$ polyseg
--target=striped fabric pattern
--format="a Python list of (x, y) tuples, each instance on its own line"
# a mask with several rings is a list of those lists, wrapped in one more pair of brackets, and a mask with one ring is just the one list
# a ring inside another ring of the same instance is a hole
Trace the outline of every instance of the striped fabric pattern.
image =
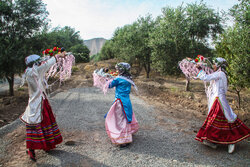
[(41, 124), (37, 125), (38, 126), (33, 126), (27, 125), (26, 128), (26, 134), (27, 132), (26, 139), (27, 141), (36, 142), (43, 142), (45, 141), (50, 143), (54, 143), (56, 138), (58, 138), (62, 135), (61, 134), (56, 123), (53, 123), (53, 125), (50, 125), (46, 127), (42, 127)]
[(233, 123), (228, 123), (228, 121), (224, 115), (219, 99), (217, 98), (214, 102), (214, 103), (203, 125), (200, 129), (195, 139), (201, 142), (203, 142), (203, 140), (207, 140), (214, 143), (223, 144), (234, 144), (240, 141), (249, 137), (250, 136), (249, 134), (250, 130), (249, 129), (241, 120), (237, 118)]
[(44, 100), (43, 101), (43, 108), (42, 112), (43, 120), (40, 124), (34, 125), (32, 125), (26, 124), (26, 140), (27, 148), (32, 149), (38, 149), (49, 150), (55, 148), (56, 145), (62, 142), (62, 138), (61, 133), (58, 127), (54, 116), (51, 108), (47, 99), (46, 99)]

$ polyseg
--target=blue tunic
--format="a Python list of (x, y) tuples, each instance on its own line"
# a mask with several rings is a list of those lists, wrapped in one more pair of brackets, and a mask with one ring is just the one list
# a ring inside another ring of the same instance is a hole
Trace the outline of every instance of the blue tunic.
[(132, 106), (129, 95), (131, 90), (131, 83), (125, 80), (120, 78), (116, 78), (110, 83), (109, 88), (111, 88), (116, 87), (115, 96), (115, 100), (120, 99), (122, 103), (125, 114), (126, 120), (127, 118), (128, 123), (131, 123), (132, 119), (133, 112), (132, 110)]

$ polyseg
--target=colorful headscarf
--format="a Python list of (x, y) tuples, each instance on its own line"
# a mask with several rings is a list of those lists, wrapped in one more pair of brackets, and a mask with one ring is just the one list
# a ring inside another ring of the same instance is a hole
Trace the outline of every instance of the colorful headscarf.
[(131, 80), (132, 80), (132, 77), (130, 71), (131, 66), (127, 63), (123, 62), (116, 64), (115, 68), (119, 71), (119, 75), (127, 78)]
[(213, 59), (213, 63), (219, 68), (220, 66), (222, 68), (226, 68), (227, 66), (227, 61), (223, 58), (220, 57)]
[(213, 59), (213, 63), (217, 66), (218, 69), (217, 70), (219, 69), (225, 73), (227, 77), (227, 73), (226, 68), (228, 66), (227, 62), (224, 58), (218, 57)]
[(222, 70), (226, 70), (227, 65), (228, 66), (227, 62), (224, 58), (218, 57), (213, 59), (213, 63), (217, 66), (218, 70), (220, 67)]

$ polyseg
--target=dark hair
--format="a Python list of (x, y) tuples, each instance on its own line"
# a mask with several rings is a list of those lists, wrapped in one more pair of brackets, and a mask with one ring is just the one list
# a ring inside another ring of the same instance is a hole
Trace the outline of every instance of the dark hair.
[(34, 61), (30, 62), (27, 66), (27, 67), (32, 68), (34, 64), (38, 66), (41, 65), (41, 61)]
[(65, 48), (63, 47), (61, 47), (61, 52), (64, 52), (65, 50)]
[(107, 68), (104, 68), (104, 72), (107, 73), (108, 73), (109, 69), (110, 68), (105, 67)]

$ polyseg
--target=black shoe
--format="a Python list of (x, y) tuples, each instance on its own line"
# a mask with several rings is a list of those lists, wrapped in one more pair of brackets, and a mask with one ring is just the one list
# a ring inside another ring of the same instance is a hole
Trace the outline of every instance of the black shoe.
[(44, 149), (42, 150), (46, 152), (46, 153), (50, 153), (51, 150), (48, 150)]
[(129, 143), (125, 144), (122, 144), (118, 146), (121, 148), (125, 148), (129, 146), (131, 144)]

